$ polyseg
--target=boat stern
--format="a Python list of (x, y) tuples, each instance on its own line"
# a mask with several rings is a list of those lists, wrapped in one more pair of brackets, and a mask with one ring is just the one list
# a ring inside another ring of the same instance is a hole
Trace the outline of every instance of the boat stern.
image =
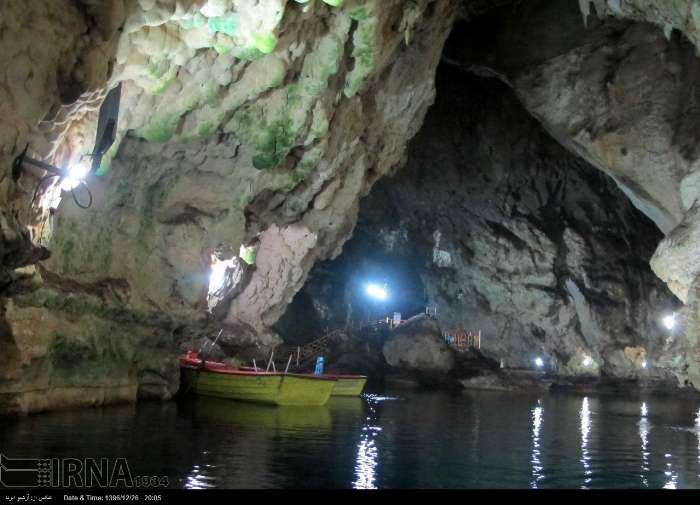
[(309, 375), (285, 374), (280, 385), (280, 390), (277, 399), (277, 405), (294, 406), (318, 406), (326, 404), (334, 390), (337, 380)]
[(357, 377), (347, 377), (338, 378), (332, 393), (332, 396), (350, 396), (355, 397), (361, 395), (368, 378), (359, 376)]

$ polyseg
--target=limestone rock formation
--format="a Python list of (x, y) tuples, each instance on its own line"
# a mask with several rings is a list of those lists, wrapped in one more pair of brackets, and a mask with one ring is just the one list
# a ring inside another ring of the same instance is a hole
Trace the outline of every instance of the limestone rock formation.
[[(700, 357), (696, 358), (698, 261), (693, 242), (697, 226), (697, 62), (693, 51), (700, 39), (700, 11), (692, 0), (497, 1), (471, 0), (5, 0), (0, 7), (0, 164), (0, 291), (0, 400), (3, 410), (22, 411), (171, 395), (177, 383), (177, 349), (226, 330), (228, 349), (270, 349), (281, 342), (273, 328), (317, 262), (336, 257), (354, 231), (360, 198), (405, 161), (405, 145), (418, 130), (434, 97), (434, 72), (456, 15), (476, 22), (449, 58), (477, 72), (501, 77), (559, 142), (614, 178), (627, 196), (668, 235), (651, 262), (656, 272), (687, 305), (687, 336), (669, 343), (669, 367), (700, 381)], [(587, 241), (587, 231), (571, 226), (551, 231), (517, 216), (512, 222), (490, 217), (483, 230), (493, 239), (487, 250), (509, 243), (501, 258), (503, 273), (546, 294), (571, 297), (577, 309), (529, 313), (532, 294), (513, 291), (510, 304), (490, 298), (498, 310), (514, 307), (550, 330), (581, 324), (579, 335), (598, 335), (604, 313), (588, 307), (597, 296), (584, 267), (572, 266), (568, 277), (558, 272), (563, 250), (579, 258), (602, 257), (618, 231)], [(27, 147), (27, 154), (64, 170), (100, 163), (86, 181), (94, 201), (88, 210), (78, 208), (62, 181), (32, 168), (13, 173), (12, 162)], [(630, 360), (620, 349), (639, 347), (646, 324), (637, 325), (610, 349), (597, 348), (608, 341), (587, 337), (564, 351), (572, 371), (585, 352), (594, 352), (602, 370), (622, 371)], [(114, 143), (101, 159), (94, 160), (98, 113), (104, 97), (121, 83), (121, 110)], [(425, 240), (435, 267), (446, 272), (459, 266), (450, 229), (428, 225)], [(629, 307), (650, 294), (605, 287), (617, 297), (633, 296), (613, 326), (645, 318)], [(243, 270), (225, 267), (241, 260), (253, 243), (260, 244), (253, 265)], [(532, 199), (559, 194), (533, 181)], [(408, 229), (398, 228), (386, 239), (398, 244)], [(629, 271), (613, 282), (629, 287)], [(530, 249), (534, 253), (526, 266), (520, 256)], [(539, 326), (525, 316), (522, 327)], [(582, 203), (578, 212), (596, 214)], [(80, 356), (77, 367), (65, 356)]]
[(407, 321), (392, 332), (383, 346), (383, 354), (388, 365), (401, 371), (440, 376), (446, 376), (455, 366), (454, 350), (447, 345), (443, 338), (437, 321), (426, 316), (420, 315)]
[[(313, 2), (225, 0), (147, 0), (106, 2), (104, 11), (93, 2), (43, 8), (45, 1), (30, 1), (35, 22), (65, 33), (45, 37), (53, 50), (10, 76), (5, 84), (16, 94), (36, 64), (38, 76), (72, 74), (64, 80), (71, 93), (38, 84), (10, 103), (10, 115), (27, 123), (27, 136), (10, 132), (1, 139), (7, 163), (30, 141), (30, 154), (63, 167), (83, 162), (92, 151), (98, 105), (110, 87), (122, 81), (121, 111), (115, 142), (87, 181), (95, 202), (88, 210), (80, 209), (55, 183), (40, 187), (32, 203), (38, 175), (25, 170), (18, 182), (3, 176), (5, 194), (0, 205), (28, 209), (11, 214), (12, 238), (28, 225), (34, 240), (48, 246), (52, 256), (30, 281), (14, 279), (13, 296), (21, 296), (41, 325), (42, 347), (18, 337), (21, 316), (14, 310), (15, 298), (4, 299), (3, 316), (10, 335), (3, 337), (22, 365), (3, 375), (0, 391), (10, 408), (21, 412), (80, 402), (81, 392), (93, 379), (76, 373), (64, 382), (61, 363), (50, 366), (53, 347), (62, 337), (71, 346), (80, 340), (97, 361), (110, 353), (111, 340), (137, 338), (129, 327), (119, 330), (119, 317), (141, 322), (156, 316), (164, 322), (125, 355), (118, 383), (128, 386), (110, 399), (134, 399), (143, 379), (145, 396), (153, 396), (151, 367), (162, 375), (176, 364), (177, 347), (221, 326), (253, 328), (260, 352), (281, 342), (270, 328), (302, 284), (315, 261), (337, 254), (354, 227), (360, 197), (381, 177), (403, 160), (406, 143), (418, 129), (434, 95), (434, 71), (458, 6), (451, 0)], [(259, 248), (251, 275), (240, 277), (245, 285), (227, 286), (236, 296), (209, 297), (214, 251), (233, 251), (215, 261), (229, 262), (240, 249), (258, 241)], [(74, 299), (82, 318), (95, 318), (99, 327), (111, 328), (109, 337), (82, 324), (59, 331), (63, 319), (77, 317), (60, 304), (46, 306), (46, 297)], [(54, 389), (69, 388), (76, 401), (52, 399)], [(128, 357), (138, 352), (157, 355), (151, 365)], [(33, 38), (29, 32), (16, 34), (29, 53)], [(221, 301), (213, 312), (225, 319), (212, 320), (207, 301)], [(33, 95), (39, 100), (34, 110), (22, 109)], [(7, 8), (15, 15), (24, 16), (17, 1)], [(44, 402), (25, 399), (30, 387)], [(33, 263), (40, 254), (28, 254), (23, 263)], [(24, 377), (32, 367), (43, 372)], [(170, 392), (177, 376), (167, 379)], [(94, 313), (94, 305), (110, 309)]]
[[(560, 143), (612, 177), (636, 206), (657, 224), (666, 235), (651, 260), (653, 270), (683, 302), (694, 303), (691, 297), (700, 269), (694, 241), (696, 227), (697, 173), (700, 159), (697, 134), (700, 117), (697, 107), (697, 83), (700, 73), (697, 56), (699, 11), (693, 2), (590, 1), (582, 0), (579, 8), (570, 1), (529, 2), (492, 11), (470, 30), (462, 30), (463, 37), (449, 57), (474, 72), (497, 76), (513, 88), (524, 105)], [(700, 383), (694, 342), (698, 324), (698, 314), (689, 309), (685, 316), (686, 347), (675, 351), (683, 365), (673, 367), (693, 376), (691, 382)]]
[[(652, 223), (631, 205), (611, 180), (558, 145), (524, 110), (506, 86), (494, 79), (483, 79), (446, 64), (438, 73), (438, 98), (417, 138), (411, 143), (407, 165), (392, 178), (382, 181), (363, 202), (358, 225), (342, 256), (317, 268), (281, 323), (290, 334), (295, 326), (286, 320), (294, 313), (313, 314), (320, 326), (346, 325), (348, 320), (401, 311), (405, 317), (434, 304), (443, 330), (482, 331), (481, 351), (504, 366), (533, 368), (538, 355), (557, 376), (667, 377), (664, 368), (683, 374), (683, 366), (667, 363), (666, 331), (659, 322), (681, 305), (652, 272), (647, 262), (662, 235)], [(375, 308), (365, 295), (364, 283), (373, 280), (387, 283), (390, 297), (383, 305)]]

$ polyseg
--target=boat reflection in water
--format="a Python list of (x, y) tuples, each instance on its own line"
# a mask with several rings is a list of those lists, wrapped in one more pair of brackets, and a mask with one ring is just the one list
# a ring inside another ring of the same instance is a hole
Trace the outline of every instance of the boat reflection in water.
[(341, 420), (356, 420), (363, 415), (365, 401), (359, 397), (352, 397), (332, 396), (328, 403), (325, 406), (329, 411), (334, 419)]
[(329, 431), (331, 427), (331, 416), (328, 406), (276, 406), (204, 397), (198, 397), (191, 403), (192, 413), (196, 416), (248, 429), (253, 428), (257, 431), (282, 431), (287, 432), (300, 431), (305, 433), (309, 430), (318, 431)]
[(331, 437), (332, 419), (329, 404), (322, 406), (277, 406), (199, 396), (182, 403), (181, 413), (207, 433), (197, 442), (208, 449), (198, 456), (184, 483), (184, 487), (198, 489), (213, 487), (246, 488), (272, 488), (297, 487), (303, 480), (303, 472), (309, 473), (310, 460), (298, 465), (299, 475), (295, 475), (295, 467), (291, 467), (290, 458), (303, 458), (304, 453), (316, 454), (319, 448), (327, 445)]

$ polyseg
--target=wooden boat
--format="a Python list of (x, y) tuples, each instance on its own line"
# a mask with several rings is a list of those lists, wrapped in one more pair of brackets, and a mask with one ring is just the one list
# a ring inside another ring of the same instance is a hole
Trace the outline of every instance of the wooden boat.
[(360, 396), (367, 382), (367, 377), (360, 375), (336, 374), (324, 374), (320, 376), (336, 380), (336, 383), (331, 396), (355, 397)]
[(319, 406), (325, 404), (331, 396), (337, 381), (335, 378), (309, 374), (253, 371), (233, 368), (223, 363), (208, 361), (202, 362), (196, 353), (190, 352), (180, 358), (180, 363), (185, 391), (200, 395), (277, 405)]
[[(351, 396), (353, 397), (361, 395), (367, 382), (367, 376), (347, 374), (321, 374), (312, 376), (335, 380), (336, 384), (332, 392), (332, 396)], [(241, 367), (241, 370), (253, 372), (256, 369), (250, 367)]]

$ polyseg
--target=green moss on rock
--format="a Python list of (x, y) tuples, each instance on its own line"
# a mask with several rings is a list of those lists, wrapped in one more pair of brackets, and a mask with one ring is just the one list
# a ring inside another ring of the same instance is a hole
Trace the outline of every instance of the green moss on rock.
[(172, 138), (176, 131), (180, 116), (179, 114), (169, 113), (153, 121), (136, 132), (139, 136), (150, 142), (159, 143), (164, 143)]
[(215, 33), (220, 32), (225, 34), (231, 37), (235, 36), (238, 25), (238, 16), (234, 13), (229, 15), (218, 17), (213, 17), (208, 19), (208, 26), (210, 30)]
[(207, 23), (207, 18), (202, 15), (201, 13), (197, 12), (196, 15), (189, 19), (183, 19), (179, 20), (179, 23), (182, 28), (186, 30), (195, 29), (199, 28), (203, 26)]
[(255, 48), (264, 54), (268, 54), (274, 51), (276, 47), (277, 43), (277, 38), (274, 34), (270, 33), (257, 33), (253, 35), (253, 41)]
[(293, 126), (292, 121), (288, 118), (283, 118), (273, 122), (266, 128), (262, 132), (258, 139), (256, 146), (259, 154), (253, 157), (253, 166), (258, 169), (270, 169), (276, 167), (284, 158), (293, 146), (296, 135), (296, 131)]
[(211, 133), (215, 130), (215, 126), (213, 123), (209, 122), (204, 122), (206, 123), (201, 124), (198, 129), (198, 135), (203, 138), (205, 138), (211, 135)]
[(354, 61), (354, 66), (347, 79), (344, 91), (345, 96), (350, 97), (354, 96), (360, 90), (366, 79), (374, 70), (376, 48), (375, 43), (377, 20), (373, 14), (374, 0), (350, 12), (350, 16), (359, 23), (353, 39), (354, 46), (352, 53)]
[(322, 38), (316, 50), (310, 54), (305, 58), (300, 80), (300, 84), (311, 97), (316, 97), (326, 89), (328, 85), (328, 79), (338, 72), (343, 52), (342, 42), (335, 37), (331, 36)]
[[(263, 102), (253, 104), (235, 114), (227, 129), (234, 132), (247, 144), (256, 149), (251, 161), (253, 166), (260, 170), (272, 169), (278, 166), (300, 139), (303, 143), (310, 124), (315, 128), (313, 135), (321, 135), (328, 128), (320, 116), (309, 122), (309, 116), (320, 95), (327, 89), (329, 78), (338, 72), (343, 52), (343, 42), (334, 34), (329, 34), (321, 39), (313, 51), (306, 56), (299, 81), (286, 87), (286, 96), (276, 93), (273, 105)], [(275, 81), (282, 81), (285, 75), (281, 71)]]
[(219, 55), (223, 55), (227, 54), (232, 51), (233, 47), (234, 46), (227, 46), (219, 44), (214, 44), (213, 48)]
[(234, 51), (234, 56), (239, 59), (249, 61), (254, 61), (260, 59), (266, 55), (254, 47), (250, 47), (246, 48), (238, 49), (235, 53)]

